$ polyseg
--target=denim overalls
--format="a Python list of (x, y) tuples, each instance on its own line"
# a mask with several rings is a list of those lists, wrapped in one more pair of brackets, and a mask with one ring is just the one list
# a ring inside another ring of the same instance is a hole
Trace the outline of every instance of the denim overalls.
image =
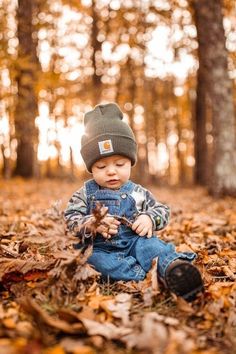
[[(191, 261), (197, 256), (193, 252), (176, 253), (173, 244), (164, 242), (155, 236), (148, 238), (139, 236), (126, 225), (121, 224), (118, 229), (118, 233), (110, 239), (106, 239), (98, 234), (94, 241), (94, 246), (92, 255), (88, 258), (88, 263), (94, 266), (96, 270), (100, 272), (104, 277), (108, 277), (115, 280), (133, 280), (138, 281), (144, 279), (146, 274), (150, 269), (154, 258), (158, 256), (158, 272), (160, 277), (164, 278), (165, 272), (171, 262), (179, 258)], [(135, 201), (131, 195), (135, 185), (133, 182), (129, 181), (118, 190), (102, 189), (94, 180), (90, 180), (85, 184), (86, 188), (88, 207), (87, 213), (91, 214), (92, 210), (95, 206), (96, 200), (108, 208), (108, 214), (122, 216), (133, 222), (135, 216), (138, 212), (135, 203)]]

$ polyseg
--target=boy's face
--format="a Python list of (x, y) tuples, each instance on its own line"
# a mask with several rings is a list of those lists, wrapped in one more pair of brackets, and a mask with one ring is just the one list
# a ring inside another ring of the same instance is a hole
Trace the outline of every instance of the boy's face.
[(131, 171), (131, 161), (127, 158), (120, 155), (115, 155), (103, 158), (95, 162), (92, 167), (92, 171), (93, 177), (97, 184), (103, 187), (111, 189), (118, 189), (125, 183), (129, 180)]

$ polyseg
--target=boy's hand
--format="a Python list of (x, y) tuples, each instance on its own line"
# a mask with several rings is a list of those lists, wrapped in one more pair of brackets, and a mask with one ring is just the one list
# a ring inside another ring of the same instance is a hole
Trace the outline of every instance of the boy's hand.
[(94, 215), (90, 217), (86, 224), (87, 227), (93, 230), (93, 232), (103, 234), (101, 235), (105, 238), (110, 238), (114, 235), (117, 234), (119, 225), (120, 225), (120, 221), (116, 220), (112, 215), (107, 214), (108, 208), (104, 206), (103, 205), (99, 211), (100, 215), (100, 218), (99, 225)]
[(136, 232), (139, 236), (147, 236), (147, 238), (150, 238), (152, 236), (153, 232), (153, 226), (151, 218), (148, 215), (142, 214), (137, 217), (132, 226), (132, 230)]
[(105, 238), (110, 238), (114, 235), (117, 234), (119, 225), (121, 223), (112, 216), (109, 216), (109, 214), (102, 219), (101, 224), (97, 227), (96, 231), (101, 234)]

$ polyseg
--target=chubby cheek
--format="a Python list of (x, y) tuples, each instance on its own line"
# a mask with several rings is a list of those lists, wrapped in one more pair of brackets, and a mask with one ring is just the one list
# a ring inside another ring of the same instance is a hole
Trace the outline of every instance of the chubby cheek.
[(127, 174), (126, 173), (122, 173), (121, 175), (120, 173), (120, 178), (123, 182), (124, 181), (127, 179)]
[(98, 171), (100, 172), (96, 174), (97, 179), (100, 181), (104, 181), (105, 179), (105, 173), (101, 172), (103, 171)]
[(97, 169), (92, 169), (92, 175), (95, 180), (99, 185), (100, 183), (103, 179), (104, 179), (102, 171), (96, 170)]

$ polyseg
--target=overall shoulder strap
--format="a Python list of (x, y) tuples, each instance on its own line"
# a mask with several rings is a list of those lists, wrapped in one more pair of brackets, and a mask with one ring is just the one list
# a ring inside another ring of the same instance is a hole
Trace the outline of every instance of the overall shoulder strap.
[(96, 180), (90, 179), (92, 180), (87, 180), (89, 181), (85, 182), (85, 185), (87, 197), (89, 197), (94, 194), (95, 194), (95, 193), (99, 188), (98, 184), (94, 181)]
[(125, 193), (131, 194), (135, 187), (135, 183), (133, 183), (133, 182), (129, 180), (128, 182), (123, 185), (120, 189), (120, 192), (127, 192)]

